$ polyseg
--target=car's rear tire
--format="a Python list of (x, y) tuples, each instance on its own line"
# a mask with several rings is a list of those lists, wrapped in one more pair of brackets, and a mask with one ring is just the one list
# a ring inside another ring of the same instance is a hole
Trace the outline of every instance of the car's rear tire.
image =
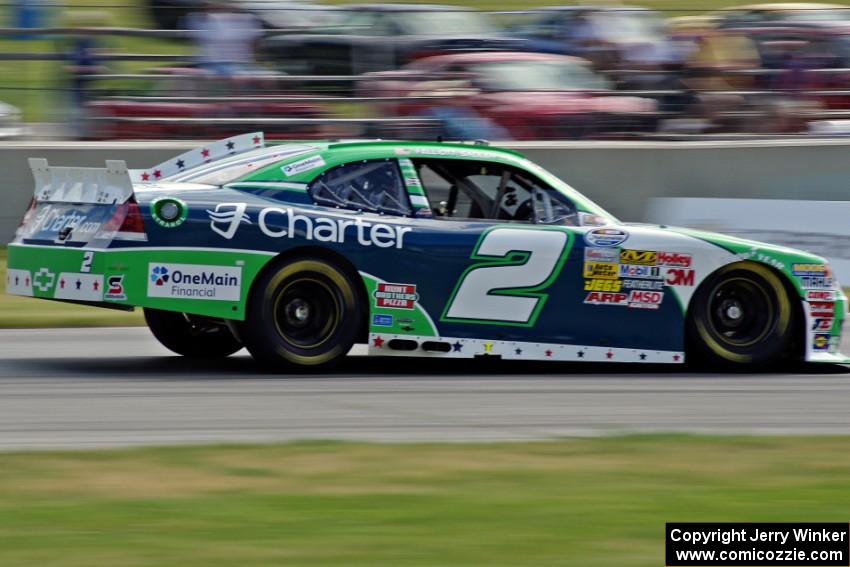
[(708, 277), (697, 291), (690, 305), (687, 321), (688, 360), (722, 366), (765, 366), (777, 362), (792, 350), (790, 346), (794, 336), (797, 314), (781, 276), (766, 266), (748, 262), (739, 262), (724, 267)]
[(240, 350), (243, 346), (226, 325), (221, 324), (182, 313), (155, 309), (144, 308), (144, 316), (147, 324), (153, 335), (163, 346), (176, 353), (187, 357), (203, 359), (224, 358)]
[(325, 369), (340, 361), (352, 347), (361, 328), (364, 312), (357, 291), (358, 282), (356, 276), (322, 258), (310, 256), (291, 260), (267, 270), (259, 276), (250, 293), (242, 335), (245, 345), (254, 358), (263, 365), (276, 369), (285, 368), (315, 370)]

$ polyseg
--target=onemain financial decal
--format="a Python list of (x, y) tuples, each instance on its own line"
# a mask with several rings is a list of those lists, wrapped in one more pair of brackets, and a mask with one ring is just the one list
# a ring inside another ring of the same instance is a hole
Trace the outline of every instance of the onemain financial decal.
[[(331, 218), (320, 216), (312, 216), (296, 213), (293, 208), (268, 207), (263, 209), (257, 214), (256, 223), (262, 233), (271, 238), (302, 238), (309, 241), (330, 242), (337, 243), (356, 242), (364, 246), (375, 246), (381, 248), (403, 248), (404, 235), (412, 230), (412, 228), (367, 221), (360, 218)], [(254, 224), (247, 211), (247, 205), (243, 203), (219, 203), (214, 211), (208, 210), (211, 230), (227, 239), (232, 239), (242, 225), (250, 225)]]
[(149, 263), (147, 293), (148, 297), (234, 301), (240, 301), (241, 288), (242, 268), (238, 267), (185, 264), (157, 263)]

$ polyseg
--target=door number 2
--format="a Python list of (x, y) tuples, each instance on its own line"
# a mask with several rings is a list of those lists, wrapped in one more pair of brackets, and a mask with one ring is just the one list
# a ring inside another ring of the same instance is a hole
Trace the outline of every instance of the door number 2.
[(495, 228), (485, 233), (479, 241), (471, 258), (479, 261), (464, 272), (442, 315), (442, 321), (529, 326), (534, 324), (548, 297), (543, 291), (551, 285), (561, 271), (569, 250), (570, 233), (560, 230), (522, 229), (517, 228)]

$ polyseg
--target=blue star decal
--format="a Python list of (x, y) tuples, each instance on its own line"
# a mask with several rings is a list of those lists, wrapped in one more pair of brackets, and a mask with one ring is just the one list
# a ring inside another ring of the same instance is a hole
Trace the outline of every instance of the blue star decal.
[(643, 360), (644, 360), (648, 357), (647, 356), (645, 353), (641, 353), (640, 355), (640, 359)]
[(584, 357), (584, 353), (583, 351), (579, 351), (578, 350), (577, 355), (579, 358), (583, 358)]
[(184, 160), (180, 159), (182, 160), (178, 160), (176, 164), (179, 169), (183, 169), (185, 168), (185, 164)]
[(226, 144), (226, 145), (229, 151), (231, 151), (233, 150), (235, 146), (234, 142), (230, 141)]
[(515, 350), (516, 355), (521, 355), (522, 353), (522, 349), (518, 348)]
[(459, 352), (462, 350), (463, 346), (460, 342), (456, 342), (452, 345), (453, 347), (454, 352)]

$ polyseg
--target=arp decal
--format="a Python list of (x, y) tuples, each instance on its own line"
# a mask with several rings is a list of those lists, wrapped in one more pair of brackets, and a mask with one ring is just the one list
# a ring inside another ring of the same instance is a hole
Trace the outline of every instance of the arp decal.
[(416, 285), (410, 284), (384, 283), (378, 283), (376, 289), (373, 293), (377, 307), (386, 308), (413, 310), (419, 297), (416, 289)]
[(620, 245), (628, 239), (628, 233), (620, 229), (602, 227), (604, 228), (596, 228), (589, 231), (584, 235), (584, 239), (588, 246), (608, 247), (612, 247)]
[(592, 292), (587, 294), (584, 300), (584, 304), (601, 305), (628, 305), (629, 295), (625, 293), (595, 292)]
[(806, 297), (807, 301), (833, 301), (835, 297), (834, 291), (830, 290), (810, 290), (806, 292)]

